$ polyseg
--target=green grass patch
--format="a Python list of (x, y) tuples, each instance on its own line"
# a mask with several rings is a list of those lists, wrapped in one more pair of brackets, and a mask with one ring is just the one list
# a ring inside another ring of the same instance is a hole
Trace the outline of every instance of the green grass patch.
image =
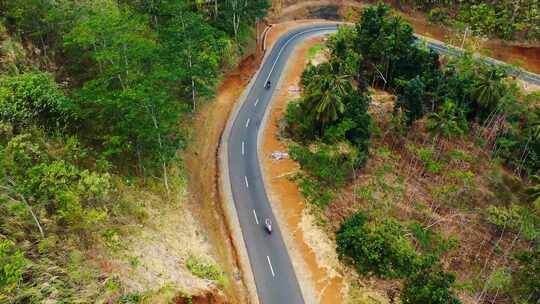
[(204, 260), (200, 258), (194, 256), (190, 256), (187, 260), (185, 265), (192, 273), (194, 275), (200, 278), (206, 279), (218, 282), (221, 287), (226, 287), (227, 281), (223, 271), (222, 271), (218, 265)]
[(308, 59), (311, 60), (322, 50), (324, 49), (324, 45), (320, 43), (317, 43), (308, 49)]

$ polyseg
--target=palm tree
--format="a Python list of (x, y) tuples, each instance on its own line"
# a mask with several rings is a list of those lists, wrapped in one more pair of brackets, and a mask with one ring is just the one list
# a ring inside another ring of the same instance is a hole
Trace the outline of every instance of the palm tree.
[(446, 100), (442, 105), (438, 112), (434, 112), (430, 114), (427, 124), (427, 129), (432, 132), (443, 136), (444, 137), (449, 138), (455, 136), (459, 136), (464, 134), (468, 127), (463, 110), (458, 107), (455, 103), (450, 100)]
[(323, 132), (325, 127), (329, 124), (337, 120), (345, 110), (344, 98), (350, 94), (353, 89), (350, 75), (342, 75), (333, 71), (332, 66), (327, 62), (316, 67), (314, 73), (310, 75), (309, 79), (306, 79), (305, 86), (304, 103), (307, 114), (312, 116), (318, 125), (320, 136)]
[(486, 114), (478, 108), (476, 113), (477, 115), (481, 112), (488, 115), (496, 108), (500, 100), (505, 94), (506, 88), (502, 80), (505, 76), (505, 73), (499, 69), (492, 68), (488, 71), (483, 73), (482, 72), (480, 77), (473, 90), (473, 96), (479, 106), (488, 112)]

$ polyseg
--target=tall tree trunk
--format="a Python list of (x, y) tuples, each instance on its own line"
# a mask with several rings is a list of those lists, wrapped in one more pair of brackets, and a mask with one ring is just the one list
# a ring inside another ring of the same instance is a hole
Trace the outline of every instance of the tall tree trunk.
[[(188, 44), (187, 48), (188, 52), (188, 64), (190, 76), (191, 84), (191, 91), (192, 99), (193, 111), (197, 110), (196, 109), (196, 85), (194, 79), (193, 67), (192, 52), (191, 38), (188, 38)], [(187, 31), (184, 20), (183, 15), (180, 15), (180, 19), (182, 24), (182, 29), (184, 37), (191, 37), (189, 33), (187, 33)]]
[(23, 195), (20, 195), (19, 193), (19, 195), (21, 199), (25, 204), (31, 215), (33, 217), (34, 221), (40, 232), (41, 237), (44, 238), (45, 238), (45, 236), (44, 229), (43, 229), (37, 216), (33, 211), (33, 210), (30, 205), (26, 200)]
[(129, 81), (129, 64), (127, 56), (127, 47), (125, 43), (123, 43), (123, 54), (125, 67), (126, 81)]
[(164, 184), (166, 189), (167, 197), (171, 196), (170, 195), (170, 190), (169, 186), (168, 181), (167, 169), (165, 160), (163, 156), (163, 147), (161, 135), (156, 115), (154, 109), (152, 108), (147, 107), (147, 111), (149, 111), (153, 122), (154, 128), (156, 129), (159, 148), (160, 148), (160, 152), (159, 153), (161, 158), (164, 180)]
[(191, 83), (192, 96), (193, 110), (194, 112), (196, 109), (196, 88), (194, 79), (193, 74), (193, 69), (191, 52), (190, 50), (189, 60), (189, 64)]

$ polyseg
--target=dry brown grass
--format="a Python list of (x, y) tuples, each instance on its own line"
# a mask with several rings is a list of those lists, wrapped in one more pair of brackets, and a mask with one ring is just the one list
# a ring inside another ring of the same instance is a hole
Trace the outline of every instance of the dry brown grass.
[(143, 185), (134, 184), (130, 186), (124, 181), (116, 180), (118, 204), (120, 210), (114, 211), (118, 215), (108, 229), (115, 232), (112, 238), (104, 239), (86, 253), (89, 263), (94, 265), (109, 278), (116, 278), (120, 284), (120, 294), (139, 294), (152, 303), (167, 303), (178, 294), (197, 295), (212, 293), (215, 298), (224, 299), (223, 293), (216, 282), (197, 277), (186, 268), (186, 260), (191, 256), (196, 256), (215, 263), (211, 255), (211, 247), (202, 229), (186, 206), (186, 184), (180, 167), (169, 167), (171, 192), (168, 197), (160, 180), (148, 181)]

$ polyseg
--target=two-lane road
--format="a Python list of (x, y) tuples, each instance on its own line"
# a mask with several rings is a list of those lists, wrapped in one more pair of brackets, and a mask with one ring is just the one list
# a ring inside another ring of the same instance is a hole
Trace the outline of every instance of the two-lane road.
[[(282, 37), (277, 41), (261, 67), (256, 79), (233, 123), (228, 140), (228, 165), (233, 199), (235, 204), (250, 262), (254, 275), (259, 301), (263, 304), (288, 304), (305, 303), (279, 228), (273, 214), (265, 189), (257, 152), (259, 128), (269, 104), (276, 85), (295, 46), (304, 39), (315, 36), (333, 32), (337, 30), (336, 25), (327, 24), (304, 27), (290, 32)], [(272, 221), (273, 232), (270, 236), (264, 229), (264, 222), (267, 217)], [(265, 89), (264, 85), (268, 79), (272, 84), (271, 89)]]
[[(254, 278), (259, 300), (262, 304), (289, 304), (304, 303), (302, 293), (280, 231), (271, 208), (265, 189), (259, 161), (258, 148), (258, 139), (259, 129), (269, 105), (275, 88), (290, 56), (295, 46), (304, 39), (337, 31), (337, 26), (330, 24), (317, 24), (294, 30), (286, 34), (277, 41), (263, 63), (243, 103), (240, 107), (228, 132), (225, 136), (226, 146), (226, 154), (231, 192)], [(449, 47), (441, 43), (431, 41), (426, 44), (439, 53), (454, 55), (460, 55), (461, 51)], [(538, 83), (540, 76), (524, 72), (518, 76), (529, 82)], [(273, 231), (272, 236), (266, 233), (263, 226), (266, 218), (270, 219), (273, 223)], [(265, 89), (264, 84), (269, 80), (273, 83), (271, 89)], [(489, 64), (502, 64), (489, 58), (484, 58)]]

